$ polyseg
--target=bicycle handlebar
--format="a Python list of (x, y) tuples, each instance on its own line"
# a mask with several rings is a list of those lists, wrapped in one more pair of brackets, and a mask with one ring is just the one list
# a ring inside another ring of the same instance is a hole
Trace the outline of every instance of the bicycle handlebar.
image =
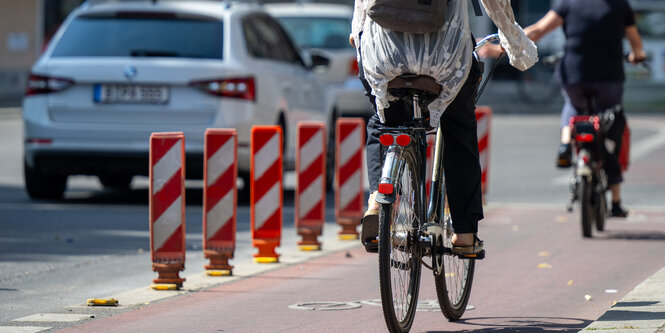
[(478, 51), (480, 48), (486, 44), (495, 42), (496, 41), (500, 41), (500, 38), (498, 34), (490, 34), (478, 42), (474, 50), (474, 52)]

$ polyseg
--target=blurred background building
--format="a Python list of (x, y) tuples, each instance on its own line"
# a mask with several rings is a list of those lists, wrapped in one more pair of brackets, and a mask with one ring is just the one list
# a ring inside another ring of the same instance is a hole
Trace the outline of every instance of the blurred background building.
[[(29, 70), (67, 15), (86, 0), (0, 0), (0, 105), (19, 105)], [(630, 0), (636, 14), (639, 29), (644, 39), (645, 47), (650, 59), (651, 73), (629, 66), (627, 70), (629, 76), (626, 94), (626, 101), (629, 107), (634, 104), (634, 108), (646, 111), (665, 110), (665, 98), (662, 93), (662, 89), (665, 85), (665, 0)], [(557, 88), (549, 86), (545, 83), (538, 85), (528, 80), (551, 80), (546, 68), (543, 73), (523, 74), (513, 69), (504, 61), (498, 64), (494, 77), (495, 81), (489, 85), (484, 101), (488, 99), (500, 109), (501, 99), (493, 101), (494, 95), (508, 99), (507, 103), (515, 103), (515, 98), (530, 99), (529, 94), (535, 93), (530, 104), (546, 105), (559, 104), (553, 102), (559, 98)], [(511, 0), (519, 23), (524, 26), (533, 23), (548, 11), (553, 0)], [(563, 44), (563, 34), (560, 32), (552, 34), (538, 44), (541, 57), (558, 52)], [(474, 35), (481, 36), (495, 30), (485, 15), (479, 19), (471, 19)], [(520, 91), (520, 82), (527, 80), (527, 87), (536, 87), (535, 91)], [(353, 0), (329, 0), (320, 2), (329, 2), (353, 4)], [(281, 2), (272, 0), (262, 2)], [(544, 91), (549, 89), (555, 93)]]

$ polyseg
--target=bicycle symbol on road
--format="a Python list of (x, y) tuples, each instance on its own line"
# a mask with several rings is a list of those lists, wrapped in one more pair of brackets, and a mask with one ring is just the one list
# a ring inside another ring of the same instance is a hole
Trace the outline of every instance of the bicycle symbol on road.
[[(359, 309), (364, 305), (381, 307), (381, 299), (370, 299), (372, 300), (352, 301), (348, 302), (338, 301), (319, 301), (299, 303), (288, 306), (288, 308), (296, 310), (325, 311), (348, 310)], [(441, 310), (437, 300), (423, 300), (418, 302), (417, 307), (417, 311), (426, 312), (436, 312)], [(468, 305), (466, 310), (472, 310), (476, 307), (472, 305)]]

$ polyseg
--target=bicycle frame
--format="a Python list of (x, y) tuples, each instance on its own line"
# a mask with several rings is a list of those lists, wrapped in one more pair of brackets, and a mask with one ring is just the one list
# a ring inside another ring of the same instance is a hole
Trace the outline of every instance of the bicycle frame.
[[(419, 220), (417, 234), (418, 244), (426, 245), (416, 252), (423, 254), (423, 248), (428, 249), (435, 239), (442, 237), (443, 230), (442, 221), (444, 215), (445, 185), (445, 179), (442, 160), (443, 152), (443, 137), (440, 124), (436, 131), (436, 136), (429, 201), (421, 200), (419, 207), (414, 207)], [(413, 126), (397, 127), (386, 127), (380, 128), (381, 134), (408, 135), (411, 139), (410, 144), (415, 145), (419, 152), (420, 159), (417, 166), (419, 172), (418, 190), (421, 198), (425, 199), (427, 170), (426, 165), (426, 156), (427, 142), (426, 137), (429, 133), (422, 115), (418, 94), (414, 94), (412, 102), (414, 115)], [(391, 190), (395, 187), (398, 176), (403, 170), (401, 155), (406, 147), (394, 142), (386, 149), (379, 186), (379, 192), (375, 201), (381, 204), (392, 204), (395, 200), (395, 193)], [(391, 193), (382, 193), (383, 186), (392, 191)], [(449, 252), (450, 249), (438, 249), (442, 252)]]
[[(417, 209), (417, 215), (419, 219), (419, 243), (431, 244), (443, 234), (443, 221), (445, 205), (445, 178), (442, 159), (444, 146), (442, 131), (440, 123), (436, 131), (436, 136), (429, 201), (421, 200), (420, 205)], [(418, 93), (416, 90), (411, 99), (413, 111), (413, 123), (402, 127), (386, 127), (380, 128), (381, 133), (404, 134), (411, 136), (411, 144), (418, 145), (420, 159), (418, 167), (419, 173), (418, 190), (421, 198), (425, 199), (426, 170), (427, 126), (423, 117)], [(395, 200), (394, 188), (397, 177), (402, 171), (403, 166), (399, 163), (401, 155), (405, 147), (394, 142), (388, 146), (382, 169), (381, 177), (379, 183), (379, 189), (376, 201), (381, 204), (392, 204)], [(492, 34), (479, 41), (474, 49), (477, 50), (486, 44), (500, 40), (498, 34)], [(451, 249), (437, 249), (444, 253), (449, 253)], [(386, 191), (382, 191), (382, 185), (386, 187)], [(478, 95), (483, 92), (481, 88)]]

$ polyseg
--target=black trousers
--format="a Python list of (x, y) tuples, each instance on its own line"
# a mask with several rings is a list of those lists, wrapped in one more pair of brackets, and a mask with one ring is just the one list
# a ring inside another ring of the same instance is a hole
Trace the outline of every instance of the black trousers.
[[(479, 160), (477, 133), (477, 124), (475, 114), (475, 100), (481, 75), (479, 64), (474, 59), (470, 74), (459, 93), (443, 114), (440, 120), (444, 139), (443, 167), (446, 178), (446, 191), (455, 233), (478, 233), (478, 221), (483, 218), (481, 183), (481, 170)], [(398, 100), (390, 103), (390, 107), (384, 110), (386, 121), (383, 125), (376, 113), (370, 118), (367, 125), (366, 155), (370, 188), (370, 192), (377, 191), (380, 177), (383, 158), (382, 153), (382, 147), (379, 141), (379, 126), (397, 126), (412, 117), (412, 111), (405, 102)], [(367, 92), (366, 94), (376, 110), (375, 97), (370, 93), (371, 89), (364, 77), (361, 64), (360, 78)]]

